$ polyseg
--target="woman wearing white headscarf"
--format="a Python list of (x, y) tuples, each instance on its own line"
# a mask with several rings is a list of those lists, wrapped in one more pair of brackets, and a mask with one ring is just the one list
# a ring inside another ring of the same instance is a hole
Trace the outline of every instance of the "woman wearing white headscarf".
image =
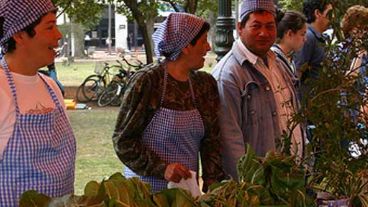
[(176, 182), (191, 177), (190, 170), (198, 173), (199, 165), (199, 154), (200, 152), (205, 192), (210, 184), (223, 178), (224, 174), (221, 166), (218, 119), (219, 99), (215, 80), (207, 73), (198, 71), (204, 64), (204, 57), (211, 47), (207, 41), (207, 35), (210, 25), (202, 19), (191, 14), (179, 13), (171, 13), (153, 35), (156, 55), (166, 57), (162, 63), (149, 65), (144, 69), (137, 72), (130, 81), (124, 95), (113, 138), (115, 151), (122, 162), (126, 165), (125, 177), (138, 176), (143, 180), (151, 184), (154, 192), (167, 188), (168, 181)]

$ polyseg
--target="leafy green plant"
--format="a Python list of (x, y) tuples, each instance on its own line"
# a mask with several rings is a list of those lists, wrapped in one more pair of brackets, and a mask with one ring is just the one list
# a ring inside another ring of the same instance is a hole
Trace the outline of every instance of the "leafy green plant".
[(322, 66), (319, 71), (319, 76), (315, 79), (310, 79), (306, 81), (309, 90), (304, 92), (301, 104), (301, 110), (299, 114), (294, 117), (294, 121), (302, 123), (312, 123), (314, 127), (308, 148), (309, 153), (304, 163), (308, 166), (308, 184), (311, 188), (330, 193), (334, 199), (349, 198), (351, 202), (350, 206), (368, 206), (367, 176), (368, 162), (368, 147), (367, 143), (368, 133), (367, 123), (368, 111), (362, 110), (363, 106), (367, 106), (368, 102), (365, 86), (362, 82), (368, 74), (357, 73), (358, 68), (351, 69), (351, 65), (352, 61), (361, 50), (368, 50), (367, 33), (362, 33), (359, 39), (355, 39), (341, 40), (336, 43), (329, 41), (325, 49), (326, 53)]
[(292, 156), (286, 156), (280, 153), (270, 152), (263, 158), (257, 157), (253, 149), (247, 144), (246, 154), (239, 160), (238, 165), (239, 183), (232, 180), (215, 185), (211, 187), (210, 193), (203, 195), (200, 199), (201, 206), (212, 206), (217, 207), (228, 206), (235, 207), (239, 206), (243, 207), (252, 206), (277, 206), (294, 207), (313, 206), (313, 202), (308, 197), (305, 192), (305, 174), (303, 169), (297, 166)]
[(136, 178), (127, 179), (120, 173), (116, 173), (110, 177), (110, 178), (99, 183), (95, 181), (91, 181), (86, 185), (83, 196), (68, 195), (60, 198), (51, 198), (42, 194), (40, 194), (34, 191), (28, 191), (23, 194), (20, 201), (20, 207), (43, 207), (45, 206), (54, 207), (84, 206), (89, 207), (102, 207), (106, 206), (113, 207), (170, 207), (174, 206), (187, 207), (197, 206), (197, 204), (190, 194), (186, 191), (179, 189), (168, 189), (155, 194), (151, 193), (150, 185), (143, 182)]
[(292, 157), (271, 152), (264, 158), (256, 157), (255, 153), (248, 144), (247, 152), (239, 162), (238, 166), (240, 178), (240, 182), (229, 180), (219, 183), (210, 186), (210, 192), (194, 199), (187, 191), (180, 189), (167, 189), (156, 193), (152, 193), (149, 184), (144, 183), (137, 178), (126, 179), (121, 173), (116, 173), (100, 183), (93, 181), (88, 182), (84, 190), (84, 195), (80, 196), (68, 195), (61, 198), (51, 198), (33, 191), (28, 191), (23, 194), (20, 202), (22, 207), (25, 206), (44, 206), (57, 207), (72, 206), (101, 207), (105, 206), (124, 207), (230, 207), (260, 207), (264, 206), (275, 207), (300, 207), (311, 206), (305, 194), (304, 181), (304, 171), (296, 166)]

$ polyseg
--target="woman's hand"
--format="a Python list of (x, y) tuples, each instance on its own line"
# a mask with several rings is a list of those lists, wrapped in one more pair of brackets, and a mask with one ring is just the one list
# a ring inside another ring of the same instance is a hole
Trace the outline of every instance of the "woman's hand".
[(191, 174), (188, 168), (187, 168), (181, 164), (177, 163), (170, 163), (166, 168), (164, 176), (167, 181), (172, 181), (176, 183), (181, 182), (179, 181), (183, 178), (186, 179), (191, 178)]

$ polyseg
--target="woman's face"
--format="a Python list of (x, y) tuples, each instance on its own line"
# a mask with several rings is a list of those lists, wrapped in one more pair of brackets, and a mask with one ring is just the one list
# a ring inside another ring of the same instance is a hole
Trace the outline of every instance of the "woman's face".
[(205, 57), (207, 53), (207, 52), (211, 50), (211, 48), (207, 40), (207, 32), (205, 32), (197, 41), (194, 46), (190, 44), (185, 48), (189, 51), (187, 52), (188, 56), (188, 59), (190, 59), (190, 68), (195, 70), (198, 69), (202, 68), (204, 65)]
[(289, 46), (292, 51), (299, 51), (303, 46), (306, 40), (307, 25), (305, 24), (302, 29), (298, 30), (299, 31), (294, 32), (290, 30), (289, 31), (287, 36), (289, 39)]

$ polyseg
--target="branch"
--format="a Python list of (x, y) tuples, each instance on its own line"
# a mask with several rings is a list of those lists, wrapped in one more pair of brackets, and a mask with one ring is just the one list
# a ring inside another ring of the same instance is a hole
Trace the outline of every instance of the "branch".
[(182, 10), (180, 6), (179, 7), (177, 3), (171, 0), (163, 0), (163, 1), (168, 3), (172, 6), (176, 13), (177, 12), (183, 12), (183, 8)]
[(321, 96), (328, 93), (332, 92), (339, 91), (343, 88), (339, 86), (338, 87), (323, 91), (312, 98), (311, 101), (312, 102), (320, 96)]
[(57, 16), (56, 18), (60, 17), (66, 10), (70, 7), (73, 0), (69, 0), (65, 7), (63, 9)]

